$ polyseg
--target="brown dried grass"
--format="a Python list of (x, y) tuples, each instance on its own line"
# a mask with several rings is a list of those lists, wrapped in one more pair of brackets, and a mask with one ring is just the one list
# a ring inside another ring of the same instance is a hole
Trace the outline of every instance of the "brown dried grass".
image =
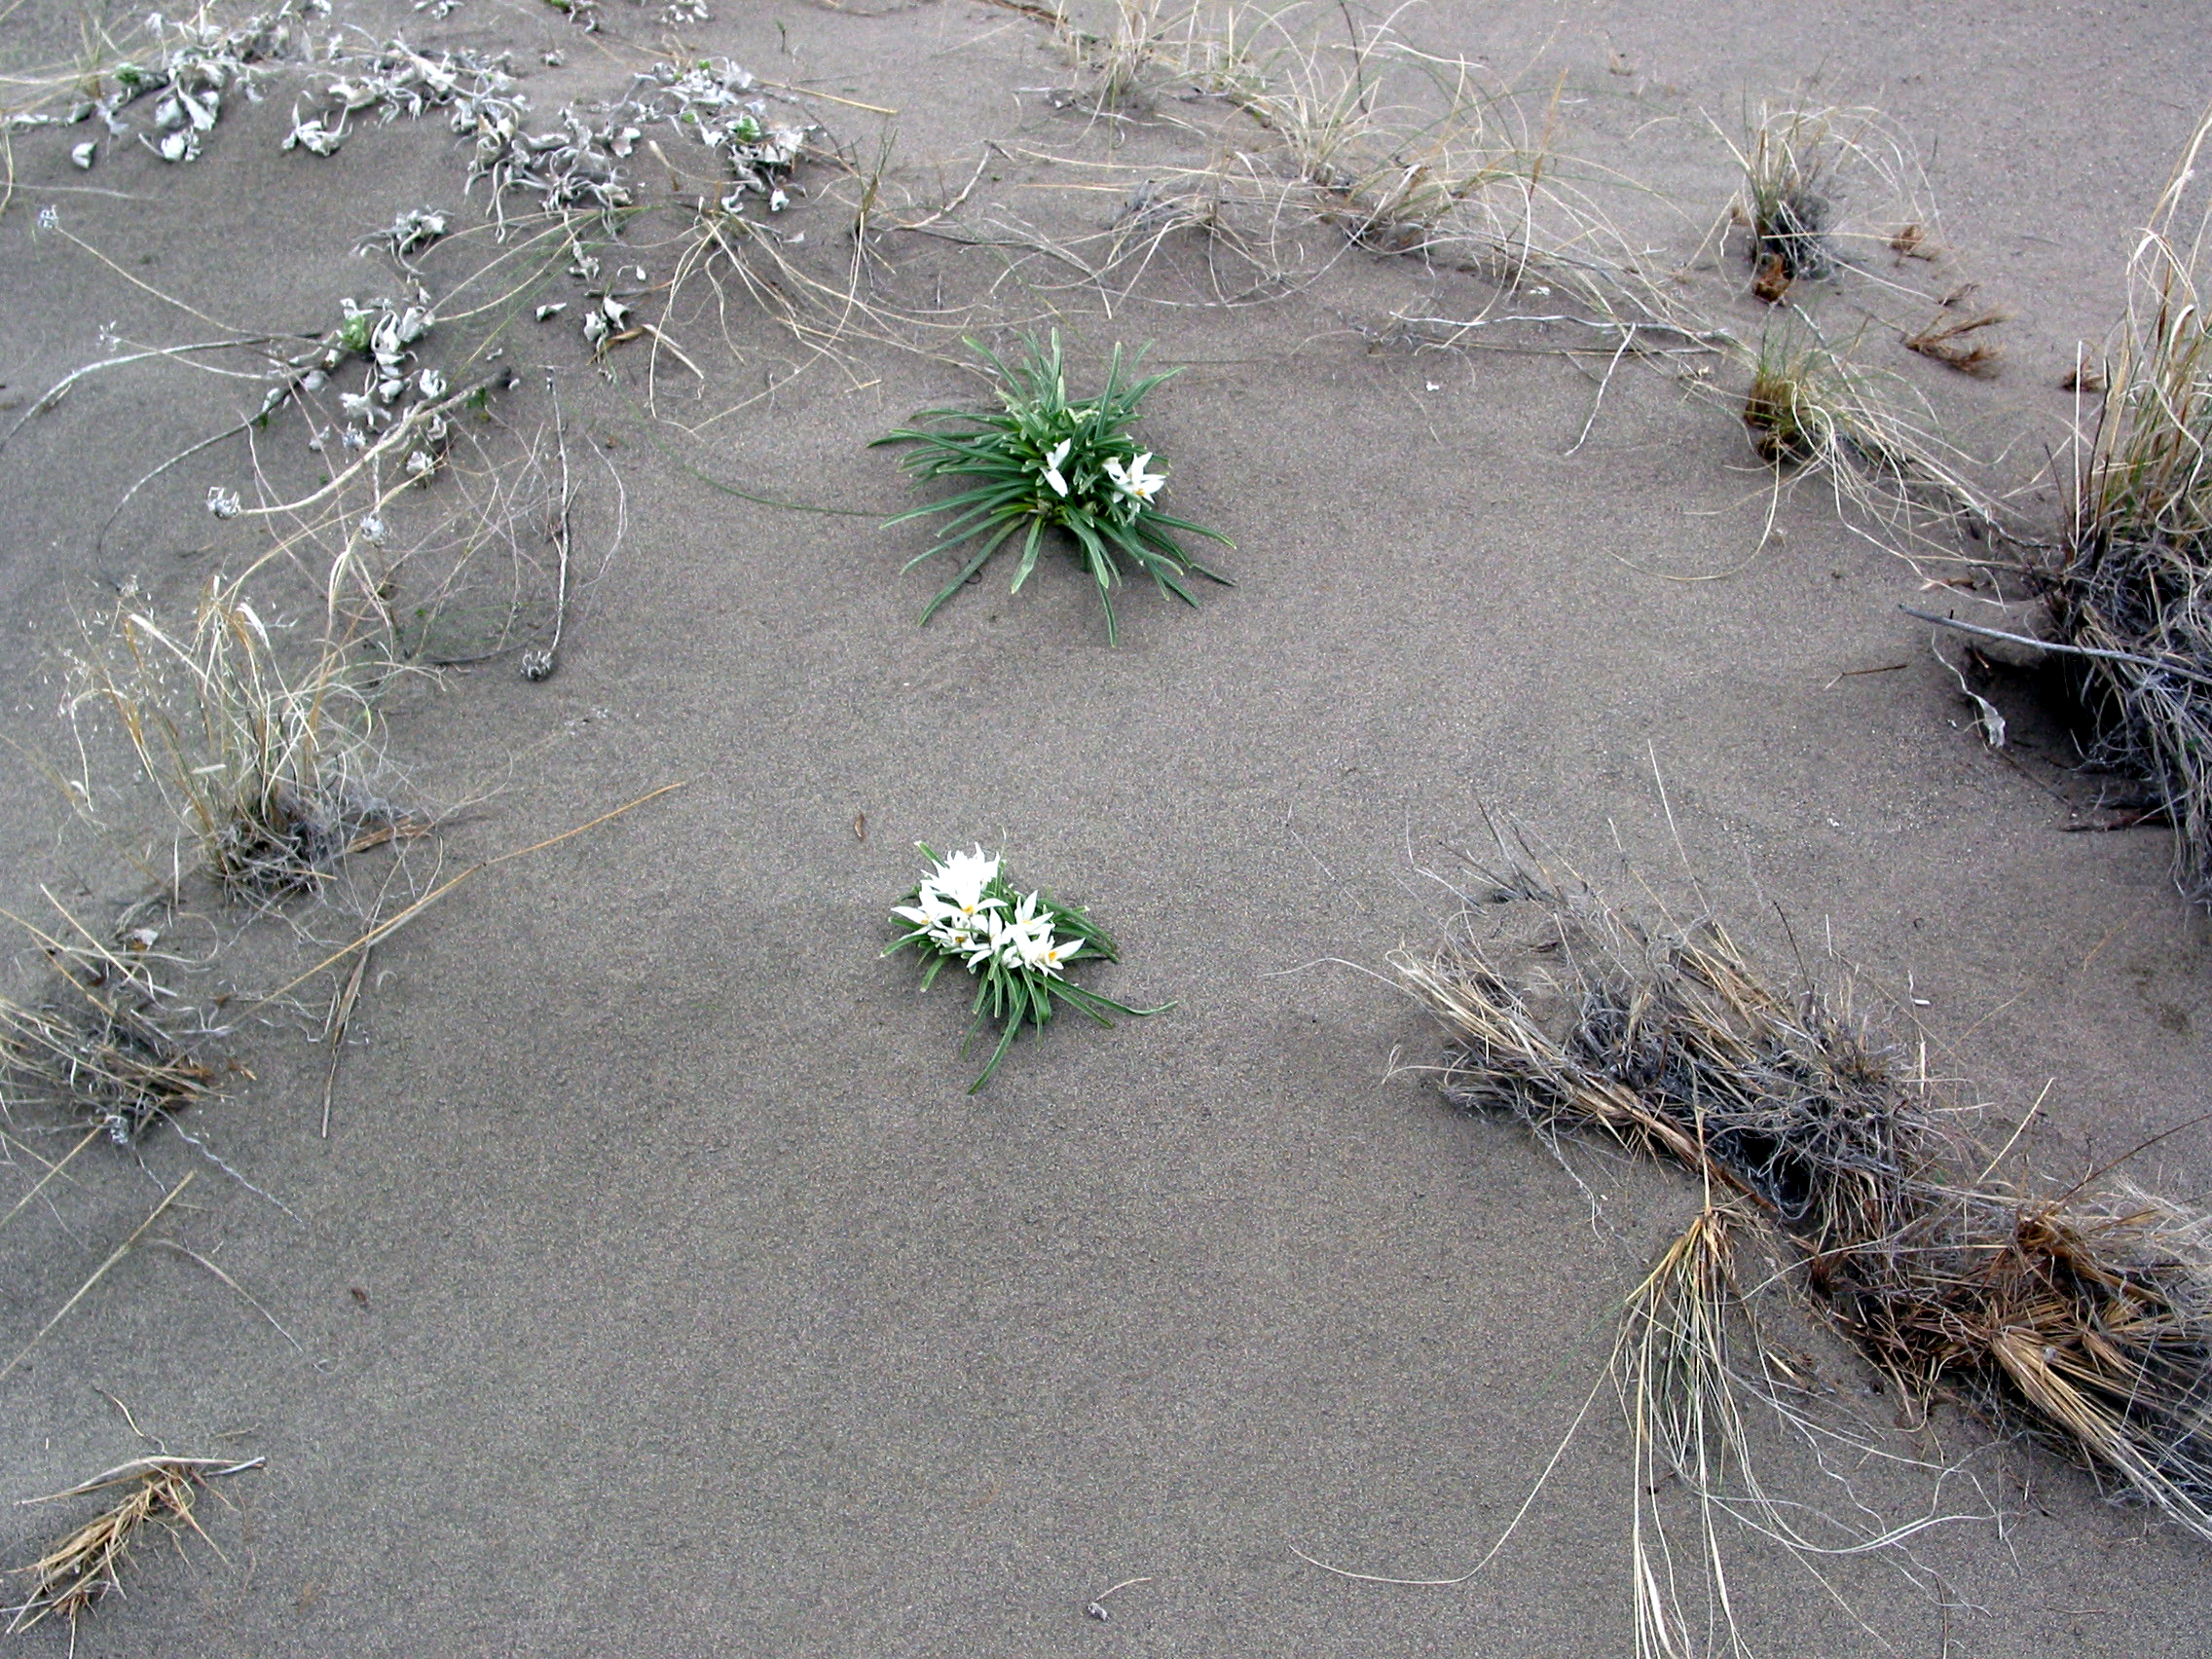
[(1452, 1038), (1442, 1087), (1455, 1105), (1517, 1117), (1547, 1142), (1594, 1136), (1680, 1163), (1706, 1182), (1710, 1200), (1763, 1232), (1794, 1261), (1788, 1281), (1910, 1400), (1955, 1399), (2007, 1432), (2024, 1432), (2094, 1473), (2111, 1491), (2149, 1502), (2202, 1537), (2212, 1535), (2212, 1219), (2121, 1183), (1992, 1182), (1995, 1161), (1948, 1124), (1934, 1087), (1873, 1022), (1852, 1012), (1850, 985), (1787, 994), (1771, 985), (1716, 923), (1649, 926), (1523, 863), (1498, 885), (1536, 913), (1535, 933), (1512, 953), (1463, 935), (1430, 956), (1398, 955), (1397, 972)]
[(7, 1627), (12, 1634), (26, 1631), (57, 1615), (72, 1624), (107, 1592), (121, 1589), (120, 1573), (127, 1555), (148, 1527), (159, 1523), (174, 1530), (188, 1529), (215, 1548), (193, 1515), (194, 1500), (206, 1482), (261, 1466), (262, 1457), (244, 1461), (162, 1455), (139, 1458), (34, 1502), (47, 1502), (121, 1489), (123, 1495), (93, 1518), (74, 1530), (40, 1558), (17, 1571), (32, 1580), (31, 1589)]

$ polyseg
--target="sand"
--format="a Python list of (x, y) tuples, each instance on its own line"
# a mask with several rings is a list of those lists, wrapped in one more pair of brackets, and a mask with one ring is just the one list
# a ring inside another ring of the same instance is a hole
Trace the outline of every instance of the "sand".
[[(1598, 1654), (1628, 1651), (1626, 1435), (1603, 1397), (1496, 1561), (1456, 1590), (1350, 1583), (1296, 1554), (1406, 1578), (1463, 1573), (1513, 1517), (1600, 1375), (1612, 1307), (1693, 1198), (1673, 1175), (1590, 1159), (1577, 1183), (1511, 1126), (1454, 1117), (1421, 1075), (1437, 1040), (1371, 968), (1450, 915), (1439, 872), (1508, 814), (1608, 885), (1706, 883), (1714, 906), (1783, 961), (1783, 914), (1917, 1009), (1941, 1068), (2014, 1114), (2049, 1088), (2022, 1143), (2042, 1168), (2074, 1173), (2193, 1118), (2203, 1089), (2206, 928), (2173, 894), (2160, 832), (2064, 833), (2084, 795), (2034, 754), (2058, 736), (2014, 702), (2025, 756), (1993, 755), (1901, 603), (1929, 603), (1914, 570), (1854, 533), (1816, 485), (1788, 496), (1762, 550), (1766, 491), (1728, 405), (1662, 372), (1624, 366), (1578, 452), (1604, 361), (1373, 348), (1360, 326), (1413, 303), (1480, 304), (1478, 284), (1359, 255), (1264, 307), (1193, 307), (1188, 257), (1116, 309), (986, 250), (886, 234), (887, 296), (1061, 314), (1079, 356), (1119, 338), (1180, 366), (1143, 428), (1175, 468), (1170, 504), (1236, 541), (1197, 613), (1131, 590), (1114, 650), (1073, 566), (1050, 559), (1017, 600), (997, 569), (921, 631), (923, 529), (878, 527), (907, 500), (874, 437), (920, 407), (975, 395), (949, 340), (926, 355), (858, 340), (745, 413), (699, 424), (799, 357), (755, 315), (679, 335), (708, 384), (662, 357), (650, 420), (642, 342), (593, 371), (569, 315), (508, 329), (519, 428), (547, 418), (539, 367), (557, 364), (579, 467), (577, 592), (556, 675), (525, 684), (509, 657), (395, 691), (388, 746), (416, 799), (449, 807), (444, 875), (676, 781), (684, 788), (558, 848), (479, 874), (375, 951), (322, 1138), (313, 1021), (275, 1013), (242, 1020), (230, 1094), (189, 1124), (260, 1196), (168, 1134), (88, 1157), (0, 1235), (0, 1345), (14, 1351), (186, 1169), (202, 1169), (172, 1235), (223, 1266), (296, 1342), (173, 1252), (135, 1252), (0, 1385), (0, 1497), (54, 1491), (143, 1449), (107, 1394), (175, 1452), (266, 1455), (180, 1559), (164, 1548), (76, 1633), (80, 1654)], [(2004, 483), (2032, 488), (2074, 407), (2057, 379), (2119, 310), (2121, 264), (2201, 95), (2186, 8), (1449, 4), (1406, 20), (1417, 39), (1562, 89), (1563, 144), (1668, 192), (1647, 235), (1686, 258), (1729, 197), (1724, 128), (1768, 93), (1880, 104), (1921, 147), (1961, 275), (2011, 312), (2003, 376), (1972, 384), (1889, 350)], [(292, 81), (176, 168), (120, 146), (80, 175), (52, 131), (15, 135), (0, 421), (104, 347), (330, 326), (339, 298), (396, 286), (351, 245), (410, 205), (482, 213), (438, 121), (363, 129), (328, 161), (280, 153)], [(0, 900), (111, 908), (145, 886), (118, 851), (158, 831), (144, 793), (104, 794), (114, 838), (88, 833), (29, 756), (69, 758), (56, 648), (118, 589), (172, 609), (267, 543), (251, 521), (209, 518), (206, 488), (254, 486), (238, 439), (144, 490), (97, 547), (99, 524), (141, 472), (251, 408), (258, 388), (157, 362), (89, 381), (0, 450), (0, 672), (15, 748), (0, 751)], [(2100, 1499), (2085, 1476), (1943, 1415), (1921, 1449), (1963, 1457), (2009, 1518), (1923, 1535), (1952, 1605), (1871, 1560), (1836, 1564), (1839, 1607), (1777, 1549), (1742, 1539), (1734, 1593), (1759, 1653), (2202, 1653), (2201, 1542)], [(723, 4), (686, 42), (850, 102), (816, 105), (840, 139), (866, 146), (894, 108), (899, 200), (943, 202), (991, 139), (1033, 159), (996, 163), (960, 219), (1097, 228), (1117, 203), (1075, 160), (1188, 155), (1173, 99), (1120, 125), (1051, 107), (1067, 63), (1033, 19), (977, 3), (837, 8)], [(971, 1099), (959, 996), (876, 956), (920, 841), (1006, 845), (1024, 876), (1090, 905), (1125, 950), (1098, 987), (1173, 1013), (1099, 1033), (1063, 1020)], [(367, 35), (515, 50), (538, 107), (618, 93), (661, 30), (622, 0), (590, 38), (539, 6), (469, 0), (447, 18), (338, 0)], [(223, 919), (224, 976), (250, 993), (320, 955), (278, 921)], [(2212, 1136), (2186, 1126), (2144, 1157), (2139, 1179), (2188, 1198), (2212, 1178)], [(54, 6), (0, 18), (11, 63), (68, 52), (76, 18)], [(296, 414), (256, 441), (273, 480), (313, 479)], [(35, 1555), (50, 1512), (5, 1509), (0, 1556)], [(845, 223), (826, 200), (791, 210), (818, 248)], [(449, 283), (488, 243), (423, 261)], [(330, 942), (343, 923), (295, 903), (293, 921)], [(1925, 1490), (1871, 1476), (1898, 1514)]]

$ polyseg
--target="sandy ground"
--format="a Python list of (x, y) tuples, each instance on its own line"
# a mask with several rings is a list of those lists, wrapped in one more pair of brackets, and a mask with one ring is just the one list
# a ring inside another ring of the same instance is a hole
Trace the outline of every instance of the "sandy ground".
[[(1237, 548), (1197, 614), (1132, 591), (1110, 651), (1072, 568), (1049, 561), (1017, 602), (996, 571), (918, 631), (931, 580), (896, 572), (924, 544), (884, 454), (864, 444), (915, 408), (975, 395), (953, 359), (856, 342), (746, 413), (766, 323), (736, 323), (748, 358), (682, 342), (709, 384), (661, 363), (662, 423), (645, 405), (645, 347), (594, 374), (569, 321), (536, 329), (527, 301), (576, 296), (557, 269), (523, 297), (519, 426), (545, 417), (540, 366), (594, 456), (577, 507), (581, 586), (560, 668), (522, 683), (508, 659), (404, 689), (391, 702), (393, 762), (418, 798), (466, 804), (444, 838), (444, 871), (543, 838), (664, 783), (682, 791), (530, 860), (479, 875), (377, 950), (324, 1140), (311, 1019), (247, 1021), (235, 1046), (254, 1075), (193, 1121), (261, 1195), (156, 1135), (137, 1159), (103, 1147), (0, 1234), (0, 1344), (13, 1353), (188, 1169), (173, 1233), (255, 1295), (298, 1346), (172, 1252), (129, 1257), (0, 1384), (0, 1496), (28, 1496), (142, 1449), (104, 1392), (172, 1450), (266, 1456), (203, 1519), (222, 1554), (149, 1550), (126, 1600), (83, 1623), (77, 1652), (98, 1654), (1517, 1654), (1629, 1652), (1626, 1434), (1603, 1398), (1494, 1563), (1456, 1589), (1391, 1588), (1328, 1576), (1300, 1558), (1412, 1578), (1464, 1571), (1519, 1509), (1599, 1376), (1609, 1309), (1691, 1199), (1667, 1173), (1585, 1160), (1599, 1200), (1510, 1126), (1456, 1117), (1417, 1069), (1437, 1045), (1417, 1012), (1355, 966), (1434, 937), (1452, 901), (1419, 874), (1509, 813), (1606, 883), (1681, 890), (1685, 858), (1714, 904), (1781, 960), (1779, 916), (1923, 1001), (1936, 1067), (2017, 1112), (2049, 1088), (2023, 1143), (2045, 1168), (2074, 1172), (2187, 1122), (2205, 1077), (2203, 922), (2188, 914), (2157, 833), (2061, 833), (2074, 814), (2049, 766), (1990, 755), (1951, 682), (1898, 613), (1921, 580), (1853, 533), (1817, 487), (1785, 498), (1781, 540), (1758, 551), (1767, 499), (1724, 402), (1663, 373), (1625, 368), (1571, 456), (1604, 364), (1556, 356), (1374, 350), (1357, 325), (1416, 302), (1479, 303), (1408, 260), (1346, 259), (1303, 290), (1232, 311), (1189, 297), (1188, 260), (1107, 317), (988, 251), (889, 238), (885, 293), (1062, 316), (1078, 350), (1152, 341), (1185, 368), (1147, 418), (1179, 511), (1229, 533)], [(1721, 212), (1730, 130), (1758, 96), (1875, 102), (1922, 148), (1957, 266), (2014, 314), (1996, 383), (1971, 385), (1891, 352), (1985, 456), (1994, 476), (2032, 486), (2073, 401), (2055, 388), (2120, 302), (2120, 267), (2198, 110), (2201, 57), (2189, 7), (1434, 5), (1407, 26), (1425, 42), (1561, 86), (1567, 145), (1669, 194), (1650, 233), (1683, 258)], [(189, 168), (120, 149), (79, 175), (50, 131), (15, 137), (0, 398), (10, 424), (103, 330), (141, 343), (334, 320), (336, 299), (392, 285), (353, 242), (428, 203), (464, 204), (461, 151), (434, 120), (363, 130), (327, 161), (278, 153), (292, 84), (227, 118)], [(1733, 1545), (1747, 1638), (1766, 1654), (2194, 1655), (2211, 1646), (2202, 1550), (2174, 1528), (2101, 1503), (2084, 1476), (1940, 1417), (1919, 1445), (1970, 1467), (2010, 1518), (1935, 1530), (1920, 1553), (1955, 1605), (1875, 1562), (1840, 1561), (1826, 1595), (1751, 1538)], [(96, 546), (100, 522), (139, 475), (259, 395), (161, 362), (83, 384), (0, 452), (0, 684), (24, 750), (66, 753), (55, 654), (79, 616), (133, 593), (173, 608), (255, 553), (252, 521), (216, 522), (208, 484), (253, 490), (252, 459), (232, 442), (145, 490)], [(866, 145), (898, 109), (893, 184), (941, 202), (968, 177), (983, 139), (1057, 156), (1175, 157), (1193, 141), (1164, 120), (1061, 112), (1037, 90), (1070, 81), (1044, 29), (969, 0), (872, 10), (728, 3), (686, 35), (767, 75), (854, 102), (819, 106), (839, 137)], [(1093, 904), (1126, 962), (1097, 975), (1107, 993), (1174, 1011), (1108, 1034), (1058, 1026), (973, 1099), (960, 1003), (876, 957), (913, 845), (1004, 842), (1028, 877)], [(370, 34), (514, 49), (541, 104), (614, 94), (660, 49), (643, 13), (607, 0), (608, 32), (586, 40), (539, 7), (471, 0), (432, 22), (397, 3), (338, 11)], [(57, 793), (18, 750), (0, 751), (0, 899), (112, 907), (141, 890), (116, 847), (154, 833), (143, 796), (119, 798), (114, 842), (74, 827)], [(1096, 228), (1117, 199), (1057, 188), (1094, 175), (1009, 159), (964, 210)], [(239, 936), (221, 971), (263, 988), (320, 954), (281, 921), (219, 924)], [(2144, 1157), (2146, 1184), (2194, 1198), (2212, 1179), (2212, 1137), (2185, 1126)], [(58, 6), (0, 18), (0, 45), (25, 64), (66, 52), (77, 25)], [(25, 1560), (50, 1535), (49, 1511), (0, 1509), (0, 1555)], [(312, 476), (297, 423), (259, 441), (277, 481)], [(1926, 1494), (1876, 1473), (1868, 1491), (1905, 1516)], [(793, 210), (819, 245), (843, 222), (825, 202)], [(800, 512), (717, 491), (701, 476), (849, 516)], [(344, 927), (301, 906), (292, 920), (322, 940)]]

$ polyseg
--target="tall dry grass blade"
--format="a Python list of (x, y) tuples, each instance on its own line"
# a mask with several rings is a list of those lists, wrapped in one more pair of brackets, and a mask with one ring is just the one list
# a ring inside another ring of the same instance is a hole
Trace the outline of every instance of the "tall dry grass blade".
[(198, 1171), (185, 1174), (129, 1237), (111, 1253), (69, 1299), (51, 1316), (34, 1336), (0, 1370), (0, 1381), (10, 1376), (66, 1314), (74, 1309), (129, 1251), (192, 1182)]
[[(218, 578), (210, 584), (187, 629), (167, 627), (144, 612), (120, 615), (107, 639), (91, 638), (73, 664), (72, 716), (84, 728), (102, 719), (112, 723), (187, 835), (198, 843), (209, 876), (229, 894), (264, 903), (321, 884), (364, 831), (398, 825), (405, 816), (379, 792), (384, 767), (378, 719), (355, 654), (340, 641), (307, 646), (304, 663), (289, 661), (255, 608), (236, 584)], [(85, 803), (94, 798), (89, 776), (72, 792)]]

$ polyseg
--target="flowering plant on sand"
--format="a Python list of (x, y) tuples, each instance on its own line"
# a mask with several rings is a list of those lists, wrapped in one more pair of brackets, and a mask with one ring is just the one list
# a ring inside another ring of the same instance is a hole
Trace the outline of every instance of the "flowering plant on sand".
[(883, 952), (884, 956), (913, 945), (926, 962), (921, 988), (926, 990), (948, 961), (958, 964), (978, 980), (973, 1011), (977, 1026), (987, 1017), (1004, 1027), (988, 1065), (968, 1091), (973, 1094), (986, 1083), (1024, 1023), (1041, 1031), (1051, 1020), (1057, 1003), (1066, 1003), (1103, 1026), (1113, 1025), (1109, 1013), (1140, 1017), (1164, 1011), (1133, 1009), (1070, 982), (1064, 972), (1076, 959), (1118, 961), (1116, 946), (1080, 907), (1059, 903), (1038, 890), (1022, 895), (1001, 874), (1001, 861), (977, 849), (940, 859), (925, 844), (920, 847), (933, 866), (891, 915), (906, 932)]
[(946, 477), (967, 481), (968, 489), (889, 520), (892, 525), (932, 514), (952, 513), (935, 544), (905, 568), (956, 548), (967, 554), (963, 566), (921, 614), (924, 623), (1018, 532), (1024, 534), (1012, 590), (1017, 593), (1036, 566), (1047, 530), (1062, 529), (1100, 591), (1110, 645), (1118, 637), (1110, 591), (1122, 581), (1124, 559), (1153, 578), (1161, 591), (1197, 605), (1183, 578), (1194, 573), (1227, 585), (1229, 579), (1196, 561), (1175, 537), (1178, 531), (1229, 544), (1219, 534), (1164, 513), (1154, 504), (1168, 473), (1154, 452), (1140, 450), (1128, 431), (1145, 397), (1173, 372), (1125, 379), (1121, 347), (1113, 350), (1104, 389), (1092, 399), (1070, 401), (1057, 331), (1043, 348), (1030, 339), (1016, 368), (971, 341), (999, 379), (1002, 412), (925, 411), (914, 419), (931, 424), (901, 428), (874, 442), (917, 446), (900, 464), (917, 482)]

